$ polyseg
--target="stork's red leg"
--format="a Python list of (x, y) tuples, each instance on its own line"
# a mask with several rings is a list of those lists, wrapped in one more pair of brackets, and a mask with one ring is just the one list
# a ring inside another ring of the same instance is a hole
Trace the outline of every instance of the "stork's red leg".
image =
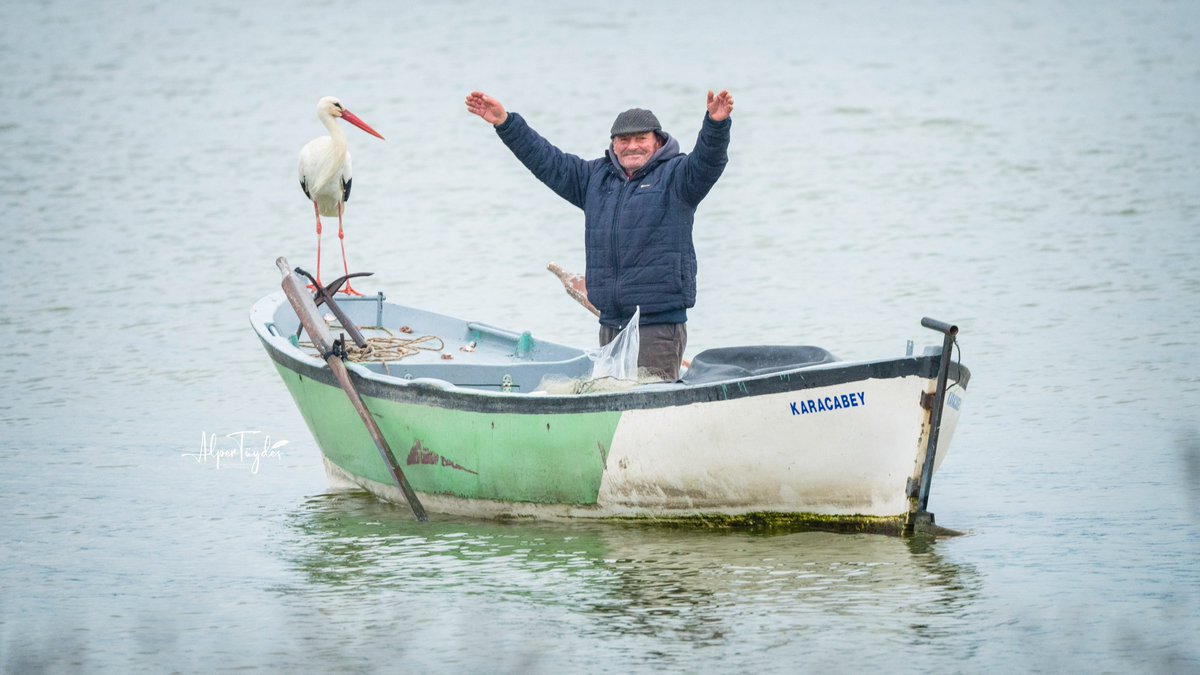
[(313, 204), (316, 221), (317, 248), (316, 269), (314, 275), (318, 285), (320, 285), (321, 253), (321, 246), (322, 224), (320, 218), (319, 208), (314, 200)]
[[(341, 246), (344, 270), (344, 274), (349, 274), (344, 245), (344, 235), (342, 215), (344, 207), (343, 203), (339, 202), (338, 207), (339, 226), (338, 235)], [(355, 296), (361, 296), (362, 294), (353, 289), (348, 279), (345, 285), (340, 292)]]

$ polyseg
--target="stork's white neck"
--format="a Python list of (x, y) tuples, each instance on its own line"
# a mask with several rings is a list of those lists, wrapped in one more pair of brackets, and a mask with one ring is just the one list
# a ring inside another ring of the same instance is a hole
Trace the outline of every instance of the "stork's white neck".
[(345, 152), (347, 147), (345, 135), (337, 121), (333, 116), (321, 110), (318, 116), (321, 122), (329, 132), (330, 137), (335, 156), (341, 157)]

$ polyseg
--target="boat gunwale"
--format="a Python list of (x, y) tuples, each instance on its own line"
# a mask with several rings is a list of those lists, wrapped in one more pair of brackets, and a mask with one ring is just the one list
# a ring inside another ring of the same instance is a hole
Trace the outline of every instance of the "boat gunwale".
[[(373, 371), (350, 363), (349, 370), (363, 396), (401, 403), (485, 413), (558, 414), (601, 412), (661, 408), (774, 394), (847, 384), (859, 381), (915, 376), (931, 379), (936, 378), (940, 355), (939, 349), (936, 353), (875, 360), (802, 365), (796, 368), (702, 384), (668, 383), (641, 385), (634, 389), (563, 395), (498, 392), (459, 386), (449, 381), (430, 378), (406, 379)], [(279, 336), (271, 335), (263, 322), (254, 320), (255, 313), (275, 295), (260, 300), (251, 311), (252, 325), (273, 361), (294, 373), (333, 387), (339, 386), (328, 367), (317, 359), (304, 354), (291, 354), (277, 343)], [(965, 389), (971, 372), (962, 364), (951, 361), (950, 380)]]

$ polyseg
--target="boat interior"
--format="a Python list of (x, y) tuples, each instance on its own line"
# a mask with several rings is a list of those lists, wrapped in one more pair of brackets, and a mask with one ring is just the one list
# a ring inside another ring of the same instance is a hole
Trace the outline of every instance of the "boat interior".
[[(346, 329), (326, 307), (320, 308), (333, 336), (343, 335), (351, 362), (380, 375), (487, 391), (519, 393), (580, 393), (578, 384), (589, 381), (594, 363), (588, 351), (534, 338), (528, 331), (519, 333), (484, 324), (385, 302), (382, 295), (336, 299), (339, 306), (371, 345), (369, 354), (357, 353)], [(675, 387), (721, 382), (835, 362), (835, 357), (823, 348), (807, 346), (755, 346), (709, 349), (694, 357), (679, 383), (658, 382), (644, 386)], [(314, 358), (320, 356), (299, 327), (299, 320), (286, 300), (262, 308), (261, 320), (267, 334)]]

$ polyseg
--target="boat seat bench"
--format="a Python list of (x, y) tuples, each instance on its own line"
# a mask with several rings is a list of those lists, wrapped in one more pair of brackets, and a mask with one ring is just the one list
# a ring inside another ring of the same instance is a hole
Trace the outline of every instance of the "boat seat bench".
[(835, 362), (836, 358), (825, 349), (813, 346), (778, 346), (766, 345), (717, 348), (706, 350), (693, 357), (689, 368), (681, 379), (685, 384), (706, 384), (797, 369), (803, 367)]

